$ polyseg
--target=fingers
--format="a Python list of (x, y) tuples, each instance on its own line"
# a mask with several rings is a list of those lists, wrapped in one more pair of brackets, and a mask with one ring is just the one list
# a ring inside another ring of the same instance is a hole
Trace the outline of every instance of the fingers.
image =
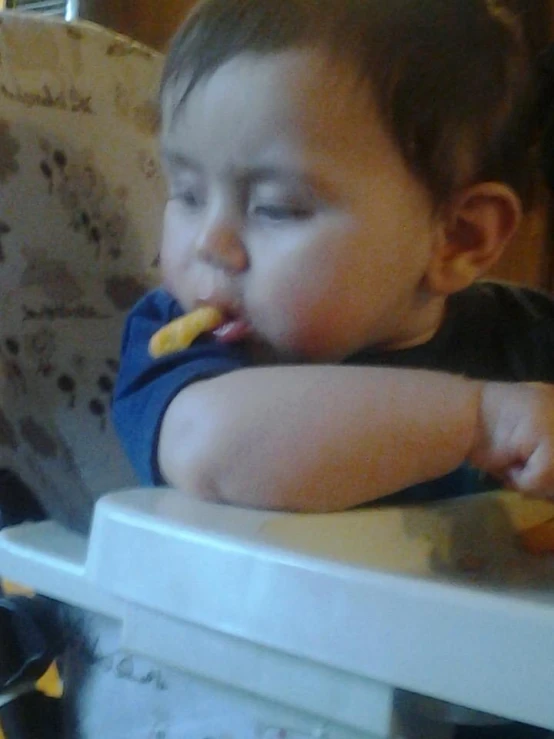
[(509, 486), (530, 497), (554, 499), (554, 450), (551, 445), (546, 443), (538, 446), (525, 463), (512, 466), (508, 471), (506, 477)]
[(504, 481), (506, 485), (528, 496), (550, 498), (554, 496), (554, 386), (539, 383), (519, 384), (490, 383), (484, 387), (478, 442), (469, 460), (488, 473)]

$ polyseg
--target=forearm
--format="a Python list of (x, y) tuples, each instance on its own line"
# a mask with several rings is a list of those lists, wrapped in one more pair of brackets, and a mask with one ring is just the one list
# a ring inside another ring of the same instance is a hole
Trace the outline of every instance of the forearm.
[(451, 471), (467, 457), (474, 442), (482, 384), (458, 377), (424, 371), (361, 367), (305, 366), (243, 370), (193, 385), (179, 394), (168, 409), (162, 425), (159, 448), (159, 465), (166, 480), (176, 487), (210, 499), (242, 505), (291, 510), (324, 511), (344, 509)]

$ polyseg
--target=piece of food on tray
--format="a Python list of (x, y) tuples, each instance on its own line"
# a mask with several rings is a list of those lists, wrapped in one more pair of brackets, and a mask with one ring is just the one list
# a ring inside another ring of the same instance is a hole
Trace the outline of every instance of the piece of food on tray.
[(519, 534), (520, 541), (524, 549), (528, 552), (532, 554), (538, 555), (550, 553), (554, 553), (554, 517), (543, 522), (522, 530)]

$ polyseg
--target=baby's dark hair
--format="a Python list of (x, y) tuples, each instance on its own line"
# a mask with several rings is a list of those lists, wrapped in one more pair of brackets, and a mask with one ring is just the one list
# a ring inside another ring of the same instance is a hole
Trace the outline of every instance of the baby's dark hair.
[(241, 53), (272, 54), (291, 48), (318, 47), (352, 64), (360, 79), (368, 84), (384, 124), (398, 146), (409, 168), (425, 184), (437, 206), (447, 201), (459, 187), (486, 180), (502, 181), (511, 186), (526, 203), (530, 193), (530, 129), (527, 112), (530, 94), (528, 53), (518, 21), (509, 11), (493, 0), (293, 0), (202, 0), (172, 42), (162, 78), (162, 99), (167, 95), (174, 110), (182, 103), (198, 81)]

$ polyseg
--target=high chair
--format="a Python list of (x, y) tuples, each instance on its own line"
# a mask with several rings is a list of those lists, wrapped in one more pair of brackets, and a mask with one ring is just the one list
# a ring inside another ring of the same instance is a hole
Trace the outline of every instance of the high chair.
[[(78, 724), (83, 739), (134, 735), (154, 739), (363, 739), (450, 739), (457, 723), (501, 724), (504, 718), (554, 730), (554, 587), (554, 561), (522, 553), (513, 532), (553, 515), (550, 504), (524, 502), (507, 492), (425, 506), (383, 507), (317, 516), (243, 510), (200, 502), (171, 490), (138, 488), (110, 426), (109, 409), (124, 313), (156, 279), (157, 248), (164, 197), (156, 145), (156, 90), (162, 59), (157, 53), (96, 26), (0, 13), (0, 361), (1, 367), (0, 464), (33, 492), (46, 518), (5, 527), (0, 534), (0, 574), (50, 599), (37, 602), (36, 623), (42, 627), (43, 613), (58, 613), (60, 625), (49, 632), (63, 674), (68, 737)], [(10, 687), (0, 697), (5, 702), (14, 697)]]
[[(121, 452), (108, 420), (111, 390), (115, 378), (122, 322), (126, 311), (154, 280), (164, 192), (157, 162), (157, 88), (162, 56), (106, 30), (84, 23), (67, 24), (45, 16), (0, 12), (0, 271), (2, 318), (0, 326), (0, 528), (24, 519), (50, 518), (78, 531), (87, 531), (95, 498), (113, 485), (131, 485), (135, 480)], [(10, 724), (10, 735), (29, 722), (18, 718), (12, 704), (0, 709), (0, 723)]]

